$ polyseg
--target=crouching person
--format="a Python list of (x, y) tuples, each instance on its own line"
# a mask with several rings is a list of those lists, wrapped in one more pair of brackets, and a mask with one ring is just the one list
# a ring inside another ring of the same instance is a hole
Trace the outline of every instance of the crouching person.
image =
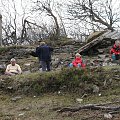
[(119, 60), (120, 58), (120, 41), (118, 40), (116, 40), (114, 45), (113, 46), (110, 51), (110, 56), (112, 60)]
[(15, 63), (17, 62), (16, 61), (13, 57), (10, 61), (11, 64), (7, 65), (7, 67), (5, 73), (6, 75), (10, 75), (10, 76), (18, 74), (21, 74), (22, 72), (22, 71), (19, 65)]
[(83, 61), (81, 55), (78, 53), (76, 53), (75, 58), (72, 62), (72, 63), (69, 64), (69, 67), (74, 67), (81, 68), (79, 67), (84, 68), (87, 66), (83, 63)]

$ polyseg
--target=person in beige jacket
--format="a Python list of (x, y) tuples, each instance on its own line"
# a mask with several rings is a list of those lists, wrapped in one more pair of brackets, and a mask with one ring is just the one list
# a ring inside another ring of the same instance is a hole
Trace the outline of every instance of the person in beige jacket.
[(21, 74), (22, 72), (22, 71), (19, 65), (15, 63), (17, 62), (16, 61), (13, 57), (10, 61), (12, 63), (8, 65), (7, 66), (5, 73), (6, 75), (10, 75), (10, 76), (18, 74)]

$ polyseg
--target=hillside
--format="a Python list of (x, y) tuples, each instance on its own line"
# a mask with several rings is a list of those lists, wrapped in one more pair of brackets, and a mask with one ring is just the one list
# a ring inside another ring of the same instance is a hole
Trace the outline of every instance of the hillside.
[[(73, 49), (70, 45), (67, 45), (71, 47), (62, 46), (61, 49), (57, 47), (55, 49), (52, 60), (53, 60), (53, 67), (51, 72), (43, 73), (39, 71), (38, 62), (37, 58), (33, 57), (28, 53), (36, 48), (34, 46), (30, 47), (10, 47), (1, 49), (0, 58), (1, 58), (0, 65), (8, 64), (11, 57), (16, 57), (17, 61), (21, 66), (24, 72), (22, 75), (12, 76), (4, 76), (1, 71), (0, 82), (0, 119), (3, 120), (64, 120), (104, 120), (108, 119), (115, 120), (119, 120), (120, 118), (120, 69), (119, 65), (111, 63), (111, 66), (108, 64), (101, 66), (101, 59), (96, 56), (89, 57), (87, 56), (83, 56), (83, 60), (89, 60), (87, 68), (83, 70), (81, 69), (71, 69), (67, 67), (68, 63), (73, 59), (72, 53)], [(77, 109), (81, 107), (88, 106), (90, 104), (94, 105), (92, 107), (84, 109)], [(96, 110), (92, 108), (96, 106), (97, 103), (97, 107), (102, 106), (102, 108)], [(96, 59), (98, 62), (96, 65), (94, 62)], [(107, 106), (110, 109), (106, 109)]]
[(116, 107), (120, 106), (120, 73), (120, 69), (116, 68), (110, 68), (106, 70), (107, 69), (98, 68), (100, 69), (89, 70), (89, 69), (85, 71), (77, 69), (64, 69), (61, 71), (46, 73), (32, 73), (28, 75), (23, 75), (11, 77), (5, 77), (1, 76), (0, 79), (0, 102), (1, 106), (0, 117), (3, 120), (9, 119), (10, 120), (39, 120), (62, 120), (60, 119), (69, 120), (74, 120), (72, 119), (79, 120), (90, 119), (101, 120), (105, 120), (104, 115), (107, 113), (111, 113), (113, 112), (112, 116), (112, 120), (118, 120), (120, 119), (119, 108), (117, 111), (111, 110), (94, 110), (88, 109), (78, 110), (75, 112), (68, 111), (60, 112), (60, 113), (57, 111), (63, 108), (68, 107), (74, 108), (82, 105), (93, 104), (105, 104), (102, 106), (111, 107)]

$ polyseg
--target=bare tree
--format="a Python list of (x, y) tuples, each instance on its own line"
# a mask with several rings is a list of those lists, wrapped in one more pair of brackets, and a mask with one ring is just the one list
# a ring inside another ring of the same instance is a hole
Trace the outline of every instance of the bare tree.
[(54, 39), (57, 40), (58, 40), (58, 39), (60, 36), (60, 29), (59, 25), (58, 20), (53, 11), (52, 10), (50, 5), (51, 1), (41, 2), (42, 1), (38, 1), (37, 0), (36, 5), (33, 9), (33, 11), (39, 12), (38, 11), (41, 13), (45, 12), (47, 15), (53, 18), (55, 25), (55, 29), (54, 27), (55, 31), (53, 29), (54, 33), (52, 33)]
[[(11, 5), (12, 3), (11, 7), (9, 2), (8, 4), (8, 8), (6, 10), (5, 5), (6, 4), (2, 2), (2, 4), (4, 7), (6, 11), (6, 27), (8, 27), (8, 30), (10, 30), (5, 32), (9, 34), (10, 35), (6, 35), (10, 37), (12, 41), (11, 40), (12, 44), (16, 44), (17, 42), (17, 38), (16, 34), (17, 28), (17, 21), (16, 23), (17, 17), (17, 12), (15, 2), (16, 1), (12, 0), (12, 1)], [(11, 14), (13, 13), (9, 11), (12, 11), (9, 9), (12, 9), (14, 14)], [(7, 29), (5, 28), (4, 27), (5, 27), (4, 25), (3, 30)]]
[(2, 46), (2, 15), (0, 13), (0, 46)]
[[(44, 36), (48, 34), (49, 34), (49, 33), (46, 26), (44, 24), (40, 25), (35, 24), (37, 23), (31, 22), (30, 21), (25, 19), (24, 22), (21, 35), (21, 42), (19, 43), (24, 43), (22, 42), (26, 41), (30, 43), (34, 42), (35, 40), (39, 40), (46, 37)], [(36, 36), (37, 34), (37, 38)], [(31, 36), (33, 37), (30, 37)]]
[(56, 7), (55, 11), (59, 17), (60, 23), (60, 27), (61, 35), (65, 37), (67, 37), (67, 34), (64, 21), (63, 19), (65, 18), (62, 16), (64, 12), (65, 12), (63, 8), (66, 7), (63, 5), (65, 4), (61, 2), (60, 4), (60, 2), (56, 2)]
[[(75, 19), (79, 19), (80, 21), (84, 21), (92, 25), (98, 29), (101, 27), (102, 28), (106, 28), (112, 30), (113, 30), (117, 22), (120, 22), (120, 16), (119, 12), (115, 11), (114, 9), (113, 2), (115, 1), (111, 0), (103, 0), (105, 1), (101, 0), (75, 0), (69, 4), (68, 7), (68, 11), (69, 15), (73, 17)], [(119, 11), (120, 11), (120, 9), (116, 9)]]
[[(16, 1), (14, 0), (6, 0), (2, 1), (2, 0), (1, 1), (3, 12), (3, 22), (2, 26), (3, 34), (3, 44), (6, 45), (12, 44), (12, 45), (20, 43), (19, 39), (20, 40), (21, 29), (20, 28), (22, 24), (22, 20), (28, 16), (29, 12), (29, 10), (25, 10), (28, 8), (26, 7), (28, 6), (24, 5), (25, 7), (22, 6), (22, 4), (20, 6), (21, 6), (21, 10), (19, 14), (19, 9), (17, 8)], [(21, 3), (22, 3), (22, 0), (21, 1)]]

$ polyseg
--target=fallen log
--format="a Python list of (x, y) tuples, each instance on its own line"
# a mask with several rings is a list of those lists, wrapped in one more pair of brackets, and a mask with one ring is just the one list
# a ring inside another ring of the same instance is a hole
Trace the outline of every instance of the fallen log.
[(96, 36), (91, 37), (93, 38), (87, 39), (91, 41), (85, 44), (85, 45), (81, 47), (77, 50), (76, 49), (75, 53), (79, 52), (80, 54), (85, 52), (87, 51), (91, 52), (89, 51), (93, 49), (94, 48), (96, 47), (94, 46), (99, 46), (100, 48), (100, 46), (104, 48), (109, 46), (109, 42), (111, 46), (111, 42), (114, 42), (115, 41), (115, 37), (112, 37), (117, 35), (118, 37), (119, 33), (116, 31), (112, 31), (108, 30), (110, 31), (101, 31), (100, 35), (99, 33), (98, 36), (94, 37)]
[[(113, 107), (109, 106), (104, 106), (102, 105), (112, 104), (110, 103), (106, 103), (102, 104), (89, 104), (77, 107), (68, 107), (62, 108), (56, 111), (60, 113), (65, 112), (76, 112), (83, 109), (97, 110), (111, 111), (118, 111), (116, 112), (120, 111), (120, 106), (115, 107), (117, 106)], [(120, 102), (120, 101), (117, 101), (117, 103)], [(114, 103), (113, 102), (113, 104), (114, 104)]]

